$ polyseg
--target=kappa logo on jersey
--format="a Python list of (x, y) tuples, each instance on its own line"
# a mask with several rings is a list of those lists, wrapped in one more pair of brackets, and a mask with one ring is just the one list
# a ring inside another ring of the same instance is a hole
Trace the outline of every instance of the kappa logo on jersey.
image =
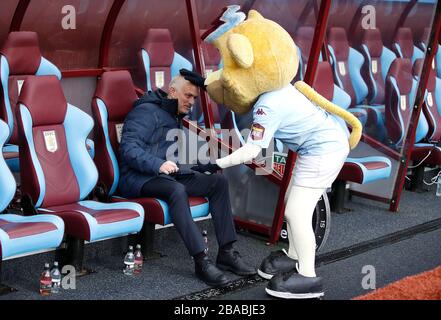
[(264, 136), (265, 128), (261, 125), (257, 123), (256, 123), (252, 125), (251, 132), (251, 136), (253, 140), (262, 140)]
[(266, 114), (263, 110), (262, 108), (259, 108), (256, 113), (258, 115), (266, 115)]

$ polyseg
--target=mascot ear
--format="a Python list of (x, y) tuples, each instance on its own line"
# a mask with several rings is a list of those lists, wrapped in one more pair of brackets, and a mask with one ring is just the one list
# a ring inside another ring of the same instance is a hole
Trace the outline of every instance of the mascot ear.
[(248, 14), (248, 19), (264, 19), (264, 18), (260, 13), (255, 10), (250, 10)]
[(251, 67), (254, 61), (254, 57), (253, 50), (251, 43), (247, 37), (243, 35), (235, 33), (232, 33), (228, 38), (227, 42), (227, 46), (233, 59), (237, 65), (241, 67), (246, 69)]

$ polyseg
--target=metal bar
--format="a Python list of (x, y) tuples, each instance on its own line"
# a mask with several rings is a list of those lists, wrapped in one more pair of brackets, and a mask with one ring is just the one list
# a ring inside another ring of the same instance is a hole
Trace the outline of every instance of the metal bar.
[(395, 150), (394, 150), (375, 139), (364, 133), (363, 132), (361, 139), (361, 141), (369, 145), (377, 150), (394, 159), (395, 160), (400, 161), (401, 159), (401, 154)]
[(246, 220), (244, 220), (238, 217), (234, 217), (234, 220), (236, 225), (244, 228), (244, 229), (258, 233), (262, 235), (269, 235), (270, 228), (266, 225), (260, 224)]
[(434, 48), (437, 43), (437, 39), (439, 39), (441, 26), (441, 2), (438, 0), (434, 18), (422, 70), (412, 113), (407, 136), (409, 137), (405, 142), (403, 150), (404, 161), (400, 163), (398, 174), (398, 178), (395, 185), (389, 210), (394, 212), (398, 211), (399, 204), (406, 176), (408, 165), (415, 139), (418, 122), (424, 100), (424, 96), (430, 71), (432, 61), (434, 58), (435, 52)]
[(25, 14), (28, 7), (30, 3), (30, 0), (20, 0), (20, 1), (17, 6), (13, 16), (9, 30), (9, 32), (20, 31), (21, 25)]
[(307, 69), (304, 80), (307, 84), (312, 85), (316, 72), (321, 48), (325, 37), (329, 13), (331, 4), (331, 0), (322, 0), (321, 3), (317, 20), (313, 41), (310, 52)]
[[(322, 0), (320, 6), (312, 45), (309, 56), (307, 69), (304, 80), (307, 84), (312, 85), (316, 73), (320, 52), (322, 46), (326, 31), (329, 13), (331, 4), (331, 0)], [(285, 171), (280, 188), (278, 201), (272, 224), (269, 242), (274, 244), (278, 240), (283, 222), (285, 203), (284, 201), (286, 193), (290, 180), (294, 166), (296, 157), (296, 154), (290, 150), (289, 152)]]
[(108, 65), (110, 43), (112, 34), (116, 20), (122, 7), (126, 0), (115, 0), (108, 14), (103, 30), (101, 38), (99, 54), (99, 62), (98, 66), (101, 68)]
[(349, 190), (350, 194), (353, 195), (376, 201), (385, 203), (389, 204), (391, 203), (391, 199), (386, 198), (362, 192), (359, 191)]
[[(205, 75), (205, 66), (201, 42), (199, 22), (197, 13), (197, 9), (196, 5), (195, 0), (186, 0), (187, 12), (193, 48), (196, 67), (196, 69), (201, 75)], [(200, 90), (200, 99), (204, 116), (205, 127), (209, 129), (211, 137), (216, 137), (216, 133), (214, 129), (214, 119), (212, 111), (210, 105), (208, 94), (204, 90)]]
[(343, 213), (345, 210), (344, 206), (345, 202), (346, 194), (346, 181), (338, 179), (336, 179), (332, 185), (332, 189), (331, 206), (331, 211), (338, 213)]

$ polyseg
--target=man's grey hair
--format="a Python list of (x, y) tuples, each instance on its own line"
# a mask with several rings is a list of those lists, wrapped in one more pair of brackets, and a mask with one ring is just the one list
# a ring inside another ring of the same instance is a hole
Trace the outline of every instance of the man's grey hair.
[(181, 89), (183, 85), (187, 80), (181, 75), (177, 75), (171, 80), (169, 84), (169, 88), (173, 88), (177, 90)]

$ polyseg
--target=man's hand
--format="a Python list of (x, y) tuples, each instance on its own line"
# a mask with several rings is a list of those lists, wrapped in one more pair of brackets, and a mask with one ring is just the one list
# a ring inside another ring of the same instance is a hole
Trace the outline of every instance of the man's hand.
[(180, 69), (180, 74), (187, 80), (198, 87), (204, 90), (206, 89), (205, 82), (205, 78), (203, 77), (199, 74), (186, 69)]
[(166, 162), (162, 164), (159, 170), (160, 173), (163, 173), (168, 175), (174, 173), (176, 173), (179, 169), (175, 162), (170, 161), (166, 161)]
[(216, 164), (212, 164), (210, 163), (203, 165), (205, 164), (202, 164), (198, 163), (198, 165), (192, 167), (191, 170), (197, 171), (203, 173), (208, 173), (213, 174), (222, 169)]

